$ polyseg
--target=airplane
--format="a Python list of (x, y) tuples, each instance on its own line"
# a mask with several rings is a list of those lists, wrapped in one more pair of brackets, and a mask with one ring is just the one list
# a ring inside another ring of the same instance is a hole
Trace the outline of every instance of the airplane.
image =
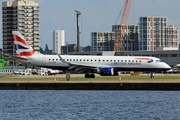
[(19, 31), (12, 31), (14, 42), (14, 43), (16, 50), (16, 56), (10, 56), (17, 59), (15, 60), (22, 62), (42, 67), (61, 70), (65, 71), (66, 70), (70, 71), (73, 70), (85, 74), (85, 78), (95, 78), (95, 77), (94, 73), (98, 73), (97, 74), (110, 76), (114, 75), (118, 75), (119, 70), (120, 71), (147, 71), (151, 73), (151, 78), (154, 78), (153, 73), (153, 72), (160, 71), (166, 71), (172, 69), (169, 65), (164, 62), (163, 62), (158, 58), (154, 57), (136, 56), (97, 56), (77, 55), (45, 55), (38, 52), (34, 50), (33, 49), (20, 33)]

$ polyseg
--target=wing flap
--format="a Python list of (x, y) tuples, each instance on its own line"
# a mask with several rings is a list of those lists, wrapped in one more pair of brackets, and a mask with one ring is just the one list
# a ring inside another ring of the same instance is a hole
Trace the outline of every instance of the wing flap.
[(75, 69), (75, 71), (83, 72), (89, 70), (95, 70), (99, 67), (96, 65), (82, 64), (83, 63), (69, 62), (65, 61), (65, 59), (64, 59), (59, 55), (58, 55), (60, 59), (63, 63), (69, 64), (70, 68), (69, 66), (70, 71), (71, 69)]

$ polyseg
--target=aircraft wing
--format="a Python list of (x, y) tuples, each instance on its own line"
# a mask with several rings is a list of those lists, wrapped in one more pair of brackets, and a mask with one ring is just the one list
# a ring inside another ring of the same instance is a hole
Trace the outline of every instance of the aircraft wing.
[(75, 69), (75, 71), (77, 71), (81, 73), (82, 71), (82, 73), (87, 71), (90, 70), (92, 71), (93, 69), (93, 71), (98, 69), (96, 68), (100, 68), (96, 65), (95, 67), (95, 65), (83, 64), (72, 62), (68, 62), (63, 59), (60, 55), (58, 55), (61, 61), (64, 63), (68, 64), (70, 66), (69, 69), (72, 70), (70, 69)]

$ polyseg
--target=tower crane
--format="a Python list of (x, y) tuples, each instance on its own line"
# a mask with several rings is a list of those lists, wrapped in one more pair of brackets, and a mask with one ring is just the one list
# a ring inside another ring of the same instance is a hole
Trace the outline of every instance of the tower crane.
[(114, 51), (116, 51), (116, 52), (121, 50), (121, 46), (123, 41), (123, 39), (125, 32), (126, 28), (129, 15), (131, 6), (132, 0), (126, 0), (125, 6), (123, 12), (120, 23), (116, 39), (114, 47)]

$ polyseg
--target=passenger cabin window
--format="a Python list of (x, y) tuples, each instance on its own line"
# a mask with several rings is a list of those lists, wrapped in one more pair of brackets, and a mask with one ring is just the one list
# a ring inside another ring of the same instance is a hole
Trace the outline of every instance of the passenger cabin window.
[(71, 59), (70, 60), (71, 62)]
[(108, 63), (108, 60), (107, 61)]
[(93, 61), (92, 58), (91, 61)]
[(58, 59), (55, 60), (58, 61)]
[(49, 61), (51, 60), (50, 58)]
[(68, 62), (68, 59), (67, 60)]

